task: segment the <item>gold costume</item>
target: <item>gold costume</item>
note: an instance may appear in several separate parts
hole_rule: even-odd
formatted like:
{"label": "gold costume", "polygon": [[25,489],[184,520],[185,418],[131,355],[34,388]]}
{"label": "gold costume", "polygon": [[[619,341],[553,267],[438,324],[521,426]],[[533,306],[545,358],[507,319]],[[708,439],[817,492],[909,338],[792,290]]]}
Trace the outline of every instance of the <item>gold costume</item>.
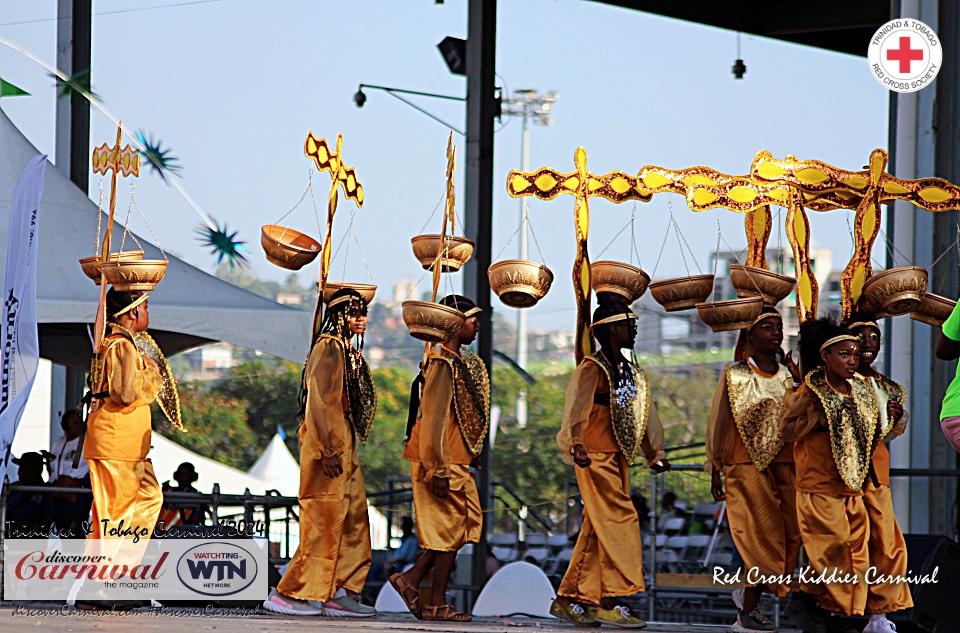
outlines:
{"label": "gold costume", "polygon": [[[362,591],[371,563],[371,544],[366,495],[356,449],[357,434],[351,422],[350,400],[345,383],[345,354],[350,352],[342,341],[332,335],[322,335],[311,351],[305,369],[307,399],[304,419],[299,429],[300,459],[300,544],[277,588],[279,594],[301,600],[329,601],[340,587],[357,595]],[[337,478],[328,477],[322,470],[321,458],[338,455],[343,471]],[[373,411],[352,413],[356,417],[371,418]]]}
{"label": "gold costume", "polygon": [[[479,542],[482,520],[478,491],[468,466],[480,451],[489,423],[489,382],[485,367],[479,357],[465,347],[457,354],[442,347],[431,352],[424,369],[424,386],[418,419],[401,456],[411,462],[411,474],[419,544],[423,549],[454,553],[465,544]],[[449,478],[449,493],[445,499],[437,498],[432,491],[433,477]]]}
{"label": "gold costume", "polygon": [[793,442],[796,465],[797,511],[800,530],[810,568],[801,579],[801,590],[818,597],[822,608],[846,615],[862,615],[866,606],[867,594],[866,574],[870,563],[868,553],[869,522],[861,488],[869,467],[877,423],[877,400],[867,382],[857,374],[851,382],[851,394],[846,396],[836,392],[826,382],[823,368],[808,374],[803,384],[786,398],[786,411],[781,422],[781,434],[784,442]]}
{"label": "gold costume", "polygon": [[[137,564],[159,516],[163,495],[147,456],[151,443],[151,421],[150,404],[155,400],[162,379],[156,369],[146,363],[134,343],[117,332],[106,339],[101,363],[95,363],[93,392],[106,394],[102,399],[94,398],[94,407],[88,417],[84,446],[84,456],[89,466],[93,493],[91,541],[115,541],[108,546],[103,542],[89,544],[108,549],[105,553],[117,556],[120,546],[124,548],[122,564]],[[123,530],[131,529],[148,532],[134,545],[129,537],[117,537],[104,532],[120,528],[121,521]]]}
{"label": "gold costume", "polygon": [[[887,417],[887,404],[891,399],[903,404],[906,395],[902,386],[879,374],[868,379],[878,399],[879,423],[879,435],[883,436],[872,457],[873,471],[876,481],[871,478],[865,483],[863,500],[867,511],[870,527],[868,545],[870,565],[875,567],[878,575],[887,576],[905,576],[909,570],[906,544],[894,512],[889,480],[890,454],[885,443],[903,434],[906,426],[907,412],[896,425]],[[907,583],[884,583],[869,584],[865,613],[870,614],[883,614],[910,608],[914,605]]]}
{"label": "gold costume", "polygon": [[[775,374],[768,376],[746,360],[725,367],[715,391],[706,438],[707,468],[724,473],[727,512],[733,539],[747,569],[766,577],[789,577],[794,571],[801,543],[796,508],[795,470],[793,444],[782,442],[779,425],[784,409],[784,399],[792,390],[792,376],[784,366]],[[765,592],[785,597],[791,586],[787,583],[767,583],[760,586]],[[748,582],[745,575],[745,586],[757,586]]]}
{"label": "gold costume", "polygon": [[[583,445],[593,463],[586,468],[577,467],[575,471],[584,506],[582,527],[566,573],[558,590],[559,595],[590,604],[599,604],[602,598],[628,596],[645,590],[642,566],[642,548],[638,516],[630,498],[629,466],[638,450],[644,454],[648,466],[663,457],[664,432],[649,391],[649,384],[641,368],[632,365],[637,389],[633,403],[619,404],[617,394],[610,394],[609,364],[600,352],[582,361],[575,371],[567,391],[562,426],[556,440],[565,462],[572,463],[572,449],[577,444]],[[624,417],[621,412],[631,407],[634,412]],[[613,414],[607,401],[617,406]]]}

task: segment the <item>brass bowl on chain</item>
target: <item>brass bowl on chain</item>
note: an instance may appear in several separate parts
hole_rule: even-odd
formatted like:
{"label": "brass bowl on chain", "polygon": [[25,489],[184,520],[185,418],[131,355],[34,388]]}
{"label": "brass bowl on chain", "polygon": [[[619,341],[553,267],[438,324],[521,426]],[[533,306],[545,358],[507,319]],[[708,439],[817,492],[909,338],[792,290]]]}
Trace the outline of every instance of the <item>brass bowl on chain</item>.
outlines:
{"label": "brass bowl on chain", "polygon": [[325,285],[322,299],[324,304],[327,304],[335,293],[343,288],[349,288],[357,291],[365,300],[368,305],[372,303],[377,287],[377,285],[360,283],[340,282],[332,282],[328,281]]}
{"label": "brass bowl on chain", "polygon": [[[90,257],[80,258],[79,262],[84,274],[98,285],[101,283],[101,267],[102,261],[99,255]],[[109,254],[109,261],[134,261],[142,259],[143,250],[135,250],[133,251],[123,251]]]}
{"label": "brass bowl on chain", "polygon": [[911,319],[925,323],[935,327],[941,327],[943,323],[947,320],[955,307],[957,302],[928,292],[923,297],[920,303],[917,307],[911,314]]}
{"label": "brass bowl on chain", "polygon": [[319,255],[321,246],[319,242],[305,234],[289,228],[277,225],[264,225],[261,231],[261,245],[268,261],[280,267],[291,270],[298,270],[310,263]]}
{"label": "brass bowl on chain", "polygon": [[[475,244],[470,240],[463,237],[447,235],[444,240],[445,251],[441,259],[441,273],[457,272],[472,256]],[[440,234],[426,234],[413,237],[411,241],[414,254],[421,264],[424,270],[432,270],[440,248]]]}
{"label": "brass bowl on chain", "polygon": [[697,304],[696,309],[701,320],[710,327],[713,332],[721,332],[748,328],[760,314],[764,305],[764,299],[760,294],[755,296],[738,299]]}
{"label": "brass bowl on chain", "polygon": [[796,285],[796,278],[776,273],[767,269],[739,264],[730,264],[730,280],[739,298],[762,295],[766,305],[775,306],[792,292]]}
{"label": "brass bowl on chain", "polygon": [[881,312],[890,316],[897,316],[914,311],[921,303],[927,289],[928,275],[925,268],[914,266],[905,266],[885,270],[873,276],[864,283],[862,291],[863,303],[875,312]]}
{"label": "brass bowl on chain", "polygon": [[492,264],[488,269],[488,277],[491,288],[505,305],[516,308],[527,308],[533,306],[548,293],[554,277],[551,271],[544,265],[536,262],[525,260],[505,260]]}
{"label": "brass bowl on chain", "polygon": [[710,274],[690,276],[668,279],[650,283],[648,287],[654,299],[668,312],[690,309],[705,301],[713,291],[714,275]]}
{"label": "brass bowl on chain", "polygon": [[152,291],[164,277],[168,262],[164,260],[123,260],[102,264],[103,278],[118,291],[124,292],[131,291]]}
{"label": "brass bowl on chain", "polygon": [[593,291],[598,294],[604,292],[616,294],[625,299],[628,305],[640,298],[646,291],[650,281],[649,275],[640,268],[624,263],[612,261],[598,261],[590,264],[591,284]]}
{"label": "brass bowl on chain", "polygon": [[402,306],[402,317],[412,336],[416,339],[432,343],[440,343],[448,340],[458,334],[464,323],[466,318],[462,312],[446,306],[436,303],[420,301],[403,301]]}

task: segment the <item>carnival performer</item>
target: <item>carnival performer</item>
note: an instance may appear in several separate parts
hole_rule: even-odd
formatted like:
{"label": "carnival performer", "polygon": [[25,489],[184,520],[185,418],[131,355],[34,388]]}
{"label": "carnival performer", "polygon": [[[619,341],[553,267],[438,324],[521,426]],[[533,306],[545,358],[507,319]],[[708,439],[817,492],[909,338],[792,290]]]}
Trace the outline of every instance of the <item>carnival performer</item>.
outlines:
{"label": "carnival performer", "polygon": [[777,630],[757,609],[763,591],[783,598],[787,595],[801,544],[796,511],[795,471],[793,445],[782,440],[779,426],[784,410],[784,400],[799,377],[799,369],[788,355],[789,368],[778,363],[776,355],[783,341],[783,320],[774,307],[765,307],[747,330],[742,330],[737,348],[738,361],[724,368],[715,391],[706,438],[707,470],[711,471],[713,498],[724,501],[734,542],[744,561],[744,587],[733,592],[733,598],[740,613],[732,629],[736,633]]}
{"label": "carnival performer", "polygon": [[[423,367],[423,392],[418,411],[403,451],[403,458],[410,461],[414,503],[419,543],[424,552],[408,571],[391,575],[389,581],[415,616],[423,620],[469,622],[472,618],[447,603],[446,590],[458,551],[467,543],[479,543],[482,521],[478,491],[470,470],[471,465],[476,466],[489,425],[489,377],[483,361],[466,347],[475,340],[478,332],[480,310],[470,298],[449,294],[439,304],[459,310],[466,318],[458,333],[430,352]],[[422,579],[433,569],[432,589],[428,604],[419,605],[418,589]],[[417,405],[415,396],[411,401],[411,413]]]}
{"label": "carnival performer", "polygon": [[642,566],[642,547],[638,517],[630,498],[630,465],[639,451],[646,459],[646,465],[661,471],[670,468],[662,450],[664,434],[652,397],[649,381],[643,369],[623,355],[622,349],[633,349],[637,331],[636,317],[624,303],[599,295],[600,304],[593,314],[592,332],[601,347],[598,352],[583,359],[576,369],[567,390],[561,430],[556,438],[565,462],[577,465],[576,475],[584,506],[581,530],[568,567],[550,610],[550,614],[579,626],[597,626],[605,624],[623,628],[642,628],[647,625],[617,599],[645,591]]}
{"label": "carnival performer", "polygon": [[[148,294],[137,291],[123,293],[111,287],[106,295],[107,335],[102,349],[91,370],[92,401],[84,434],[83,455],[88,465],[93,499],[91,525],[87,543],[88,553],[108,555],[115,562],[132,566],[138,564],[158,518],[163,498],[151,460],[146,457],[151,446],[151,405],[163,383],[156,362],[140,351],[134,341],[137,334],[146,331],[149,325]],[[119,605],[78,599],[77,607],[110,608]]]}
{"label": "carnival performer", "polygon": [[[905,577],[909,571],[906,544],[894,512],[890,487],[890,454],[886,443],[900,436],[905,432],[908,417],[903,406],[906,396],[904,387],[873,369],[872,364],[876,361],[881,347],[882,334],[873,314],[856,312],[850,318],[847,327],[860,338],[860,357],[858,373],[867,379],[874,391],[878,402],[878,435],[881,439],[872,456],[871,468],[863,489],[863,500],[869,519],[869,536],[868,545],[870,565],[875,568],[877,577]],[[869,584],[865,612],[871,618],[863,633],[895,633],[896,629],[885,614],[913,607],[913,602],[907,583],[878,582]]]}
{"label": "carnival performer", "polygon": [[876,396],[867,380],[858,375],[860,342],[858,337],[829,319],[805,321],[800,330],[800,364],[805,376],[803,384],[786,398],[786,411],[781,421],[781,434],[784,442],[794,442],[798,522],[809,564],[800,577],[805,608],[787,612],[808,632],[838,628],[828,614],[862,615],[866,606],[867,590],[869,519],[863,500],[862,488],[876,443],[878,408]]}
{"label": "carnival performer", "polygon": [[369,617],[376,614],[375,609],[361,603],[360,597],[371,563],[371,541],[365,487],[357,455],[357,441],[365,444],[376,410],[376,392],[369,367],[362,354],[363,338],[367,322],[367,303],[358,291],[343,287],[332,295],[324,313],[319,336],[315,340],[304,369],[300,403],[302,420],[299,430],[300,458],[300,543],[281,581],[263,604],[266,610],[287,615]]}

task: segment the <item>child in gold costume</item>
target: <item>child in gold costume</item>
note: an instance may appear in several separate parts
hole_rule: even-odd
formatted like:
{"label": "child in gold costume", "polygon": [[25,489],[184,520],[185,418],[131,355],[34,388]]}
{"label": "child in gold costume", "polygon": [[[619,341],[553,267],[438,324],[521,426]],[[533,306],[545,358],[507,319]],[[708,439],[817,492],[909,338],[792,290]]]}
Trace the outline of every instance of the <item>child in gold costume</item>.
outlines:
{"label": "child in gold costume", "polygon": [[621,349],[633,349],[637,332],[636,317],[627,306],[603,293],[598,297],[600,305],[594,312],[592,330],[600,345],[600,351],[584,359],[575,371],[567,391],[562,426],[556,440],[566,462],[576,464],[576,475],[584,505],[582,528],[569,565],[550,610],[550,614],[579,626],[597,626],[603,623],[623,628],[642,628],[647,625],[617,599],[644,591],[642,548],[638,516],[630,498],[629,467],[638,452],[642,452],[648,465],[661,471],[670,467],[663,457],[663,429],[654,406],[648,378],[641,368],[623,356]]}
{"label": "child in gold costume", "polygon": [[287,615],[313,615],[369,617],[377,612],[359,600],[371,563],[371,543],[365,488],[357,456],[357,440],[365,444],[376,410],[376,393],[369,367],[362,355],[363,337],[367,320],[367,304],[358,291],[343,287],[333,294],[326,308],[320,334],[310,352],[304,371],[301,410],[303,418],[299,431],[301,475],[299,496],[300,510],[300,544],[281,581],[263,605],[266,610]]}
{"label": "child in gold costume", "polygon": [[[858,373],[867,379],[873,388],[878,401],[878,437],[882,438],[872,456],[872,467],[864,486],[863,500],[868,514],[870,526],[868,546],[870,565],[875,568],[877,577],[906,576],[908,567],[906,543],[895,516],[890,489],[890,454],[886,443],[902,435],[906,431],[907,417],[903,405],[907,394],[902,386],[872,368],[881,347],[881,331],[872,314],[856,313],[850,317],[847,327],[860,338],[860,361]],[[869,584],[865,612],[871,618],[863,633],[895,633],[896,628],[886,617],[887,613],[912,608],[913,602],[907,583],[879,582]]]}
{"label": "child in gold costume", "polygon": [[[93,498],[91,527],[93,531],[88,535],[87,554],[107,554],[116,564],[138,565],[158,517],[164,499],[151,462],[147,457],[151,444],[151,403],[155,400],[162,383],[157,364],[137,348],[133,338],[149,326],[148,295],[139,291],[120,292],[111,287],[106,296],[106,307],[108,334],[103,348],[91,371],[92,402],[85,433],[83,455],[89,467]],[[91,601],[78,599],[76,605],[81,608],[111,608],[118,605],[97,600]],[[135,544],[129,535],[132,530],[140,536]]]}
{"label": "child in gold costume", "polygon": [[775,627],[757,609],[761,593],[765,592],[784,598],[789,590],[789,580],[795,568],[801,543],[797,522],[794,453],[793,443],[784,443],[779,428],[786,395],[791,392],[800,371],[788,356],[789,369],[779,364],[776,355],[784,338],[782,316],[773,307],[766,307],[749,328],[741,332],[740,361],[726,366],[720,377],[714,396],[706,439],[707,469],[711,471],[713,498],[725,502],[734,541],[744,561],[744,588],[734,591],[733,598],[739,610],[738,618],[732,629],[735,633],[754,631],[774,631]]}
{"label": "child in gold costume", "polygon": [[[419,415],[410,429],[402,457],[411,462],[411,475],[419,544],[425,551],[410,570],[390,576],[389,581],[403,599],[411,613],[423,620],[469,622],[472,618],[447,603],[446,591],[458,550],[467,543],[478,543],[483,525],[479,497],[470,466],[477,463],[489,425],[489,378],[483,361],[466,347],[477,337],[479,309],[469,298],[450,294],[439,303],[462,312],[466,318],[459,332],[430,353],[423,367],[423,394],[419,404]],[[432,589],[429,603],[421,606],[418,601],[418,586],[431,568],[433,572]],[[411,401],[411,411],[417,405],[415,396]]]}
{"label": "child in gold costume", "polygon": [[848,330],[827,319],[805,321],[800,330],[801,369],[805,372],[804,382],[794,393],[787,396],[786,411],[781,421],[781,433],[784,442],[795,442],[797,514],[804,547],[809,561],[800,578],[806,608],[788,612],[807,632],[837,628],[826,611],[846,615],[862,615],[866,606],[867,588],[869,521],[862,490],[877,440],[877,399],[869,382],[857,373],[860,357],[860,340]]}

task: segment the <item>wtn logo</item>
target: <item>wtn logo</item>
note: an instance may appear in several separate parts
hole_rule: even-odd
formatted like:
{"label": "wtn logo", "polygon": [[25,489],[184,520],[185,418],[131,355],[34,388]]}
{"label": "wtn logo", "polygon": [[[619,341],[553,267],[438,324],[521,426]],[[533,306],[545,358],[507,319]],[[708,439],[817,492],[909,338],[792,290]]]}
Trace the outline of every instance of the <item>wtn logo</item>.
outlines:
{"label": "wtn logo", "polygon": [[[226,560],[222,561],[202,560],[197,561],[188,559],[186,562],[191,576],[195,580],[201,579],[223,581],[225,578],[231,580],[238,576],[242,580],[247,578],[247,560],[241,560],[239,564]],[[212,578],[215,570],[216,572],[216,577]]]}

